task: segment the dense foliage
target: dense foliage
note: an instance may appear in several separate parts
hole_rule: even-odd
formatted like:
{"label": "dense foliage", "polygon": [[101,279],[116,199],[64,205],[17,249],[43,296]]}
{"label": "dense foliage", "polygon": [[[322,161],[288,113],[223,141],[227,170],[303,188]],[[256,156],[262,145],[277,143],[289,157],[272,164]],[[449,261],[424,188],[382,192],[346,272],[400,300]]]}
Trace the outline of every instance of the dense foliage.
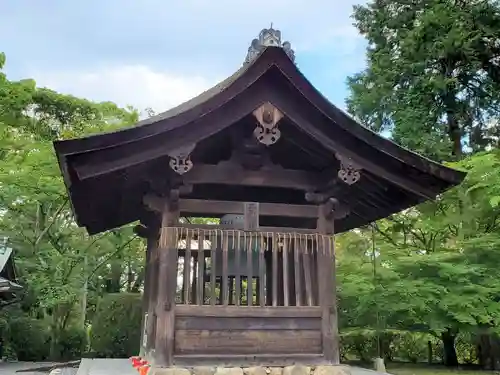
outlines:
{"label": "dense foliage", "polygon": [[142,307],[140,295],[128,293],[117,293],[108,295],[99,302],[93,321],[91,333],[91,345],[93,354],[99,357],[110,357],[127,358],[136,355],[139,351],[141,328]]}
{"label": "dense foliage", "polygon": [[[436,200],[405,211],[367,227],[337,237],[340,322],[343,358],[347,360],[368,360],[379,355],[390,361],[462,363],[476,363],[488,368],[500,368],[500,282],[497,276],[500,256],[500,152],[497,148],[499,139],[500,37],[500,5],[494,0],[375,0],[354,9],[355,25],[368,41],[366,70],[348,79],[350,94],[347,100],[349,112],[366,126],[413,150],[469,173],[462,185],[445,193]],[[79,357],[84,350],[102,356],[124,356],[136,353],[140,332],[140,297],[144,276],[144,244],[126,227],[92,237],[76,227],[51,143],[55,138],[69,138],[129,125],[137,120],[138,113],[130,108],[119,108],[111,103],[96,103],[40,88],[32,80],[10,81],[0,72],[0,236],[14,249],[20,280],[26,288],[22,301],[1,311],[0,328],[3,356],[32,360]],[[6,56],[0,55],[0,69]]]}
{"label": "dense foliage", "polygon": [[460,158],[466,145],[467,150],[478,151],[488,146],[496,146],[498,141],[498,114],[500,78],[498,31],[500,27],[500,13],[498,2],[494,0],[394,0],[375,0],[364,6],[356,6],[354,14],[355,24],[362,35],[366,37],[369,43],[367,54],[368,68],[348,80],[353,93],[348,101],[349,108],[364,124],[377,131],[390,130],[394,140],[412,149],[437,159]]}
{"label": "dense foliage", "polygon": [[[98,299],[105,294],[125,290],[138,292],[142,284],[144,263],[144,244],[134,236],[131,228],[127,227],[90,238],[87,234],[74,223],[66,191],[53,150],[52,141],[107,130],[133,123],[139,118],[133,109],[122,109],[111,103],[96,103],[36,87],[33,80],[11,81],[0,71],[0,235],[14,251],[19,279],[26,287],[26,293],[19,308],[27,318],[36,319],[44,325],[49,336],[44,346],[50,349],[47,355],[53,358],[71,356],[71,348],[66,347],[68,339],[81,351],[82,341],[67,333],[78,326],[81,333],[86,329],[85,323],[91,320]],[[15,350],[16,341],[9,344],[9,337],[3,336],[4,349],[10,345]],[[10,318],[16,314],[6,315],[9,326],[16,323]],[[0,69],[5,61],[4,55],[0,55]],[[4,354],[25,357],[21,352]]]}
{"label": "dense foliage", "polygon": [[[457,355],[457,337],[467,337],[474,350],[468,361],[478,362],[485,367],[500,368],[498,338],[500,285],[495,270],[498,264],[500,167],[498,145],[500,84],[500,7],[498,1],[448,0],[374,0],[363,6],[355,7],[353,17],[357,28],[368,41],[366,69],[347,80],[351,91],[346,103],[351,114],[372,130],[388,135],[400,144],[436,160],[453,161],[449,166],[468,171],[466,181],[460,186],[444,194],[435,202],[429,202],[381,221],[370,227],[348,233],[340,238],[339,271],[341,282],[340,292],[342,326],[389,332],[395,330],[432,335],[440,340],[443,348],[441,359],[448,365],[456,365],[460,359],[466,361],[463,351]],[[391,344],[390,335],[380,335],[379,355],[389,357],[386,350]],[[366,249],[374,244],[377,248],[375,260]],[[373,277],[373,266],[377,267],[377,275]]]}

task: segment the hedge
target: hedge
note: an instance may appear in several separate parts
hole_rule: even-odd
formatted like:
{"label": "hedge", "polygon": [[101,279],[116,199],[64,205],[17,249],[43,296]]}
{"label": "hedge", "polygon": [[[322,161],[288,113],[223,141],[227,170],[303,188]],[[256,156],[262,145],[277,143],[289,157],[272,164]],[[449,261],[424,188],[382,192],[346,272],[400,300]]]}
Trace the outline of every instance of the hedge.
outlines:
{"label": "hedge", "polygon": [[97,357],[106,358],[124,358],[139,354],[139,350],[141,330],[142,307],[140,294],[123,293],[107,295],[100,300],[97,307],[90,332],[90,341],[92,353]]}

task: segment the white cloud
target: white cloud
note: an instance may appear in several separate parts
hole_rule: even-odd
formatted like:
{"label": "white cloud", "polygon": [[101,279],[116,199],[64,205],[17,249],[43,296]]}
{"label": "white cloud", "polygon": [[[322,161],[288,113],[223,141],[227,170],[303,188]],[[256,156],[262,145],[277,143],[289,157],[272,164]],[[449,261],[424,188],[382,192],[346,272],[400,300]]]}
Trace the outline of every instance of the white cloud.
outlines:
{"label": "white cloud", "polygon": [[37,77],[37,86],[48,87],[57,91],[96,101],[112,101],[122,106],[132,105],[141,111],[149,107],[158,112],[164,111],[197,95],[217,83],[218,79],[207,79],[206,77],[193,75],[189,76],[176,75],[162,71],[156,71],[146,65],[123,65],[125,66],[107,67],[86,72],[69,71],[63,72],[36,73],[31,76]]}
{"label": "white cloud", "polygon": [[[283,31],[283,38],[290,41],[300,61],[300,54],[310,57],[318,52],[318,58],[330,59],[336,74],[344,74],[341,65],[349,64],[362,40],[350,20],[352,6],[365,0],[328,1],[324,0],[256,0],[238,3],[228,0],[188,0],[174,3],[161,0],[112,0],[99,4],[99,12],[95,14],[94,0],[85,3],[61,2],[57,6],[41,7],[31,13],[12,2],[7,18],[0,16],[0,31],[3,19],[11,19],[18,23],[34,25],[30,18],[42,19],[48,12],[55,21],[37,26],[37,31],[15,36],[14,47],[26,45],[23,35],[30,40],[35,34],[40,49],[26,56],[24,47],[14,58],[28,66],[24,70],[19,63],[17,76],[35,78],[39,86],[45,86],[57,91],[97,101],[112,101],[122,106],[132,105],[140,110],[150,107],[157,112],[166,110],[200,93],[235,71],[243,60],[251,39],[257,36],[261,29],[274,22],[274,27]],[[46,56],[34,60],[33,56]]]}

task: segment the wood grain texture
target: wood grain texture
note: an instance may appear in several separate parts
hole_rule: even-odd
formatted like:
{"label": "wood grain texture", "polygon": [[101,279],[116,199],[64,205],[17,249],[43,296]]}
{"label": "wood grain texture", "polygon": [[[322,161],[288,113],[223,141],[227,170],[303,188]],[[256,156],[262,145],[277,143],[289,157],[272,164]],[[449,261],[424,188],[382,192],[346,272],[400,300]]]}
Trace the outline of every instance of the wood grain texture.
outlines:
{"label": "wood grain texture", "polygon": [[227,317],[223,318],[219,317],[177,317],[175,323],[176,330],[225,330],[229,331],[250,330],[314,330],[321,331],[321,319],[308,317],[304,318],[294,317],[289,317],[285,318],[279,317],[261,318],[254,317],[250,318],[246,317]]}
{"label": "wood grain texture", "polygon": [[220,305],[214,306],[176,305],[176,316],[210,317],[243,317],[250,318],[254,317],[258,318],[273,317],[283,318],[290,317],[306,317],[317,318],[321,317],[322,311],[321,307],[316,306],[288,307],[279,306],[275,307],[266,307],[254,306],[250,307],[246,306],[222,306]]}
{"label": "wood grain texture", "polygon": [[310,354],[304,353],[285,354],[279,353],[253,355],[243,354],[242,355],[234,354],[203,354],[205,355],[194,354],[174,355],[174,366],[208,366],[231,367],[241,367],[264,366],[282,367],[302,364],[306,366],[328,365],[332,364],[329,361],[325,360],[322,354]]}
{"label": "wood grain texture", "polygon": [[250,354],[277,353],[281,354],[300,353],[306,353],[317,354],[321,353],[321,330],[243,330],[239,331],[217,330],[177,330],[175,336],[175,354]]}

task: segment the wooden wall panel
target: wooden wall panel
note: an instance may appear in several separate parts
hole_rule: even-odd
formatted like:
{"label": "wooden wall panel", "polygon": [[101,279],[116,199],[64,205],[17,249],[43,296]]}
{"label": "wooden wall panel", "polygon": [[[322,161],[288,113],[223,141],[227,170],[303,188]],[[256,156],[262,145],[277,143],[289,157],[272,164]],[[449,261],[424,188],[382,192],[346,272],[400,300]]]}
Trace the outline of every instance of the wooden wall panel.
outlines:
{"label": "wooden wall panel", "polygon": [[321,330],[238,330],[234,331],[224,330],[176,330],[175,335],[175,354],[272,354],[270,353],[283,354],[307,353],[316,354],[321,353]]}
{"label": "wooden wall panel", "polygon": [[174,355],[249,355],[272,354],[290,355],[297,354],[322,354],[321,311],[320,307],[280,307],[274,308],[242,307],[182,306],[181,311],[176,311]]}
{"label": "wooden wall panel", "polygon": [[212,317],[178,317],[175,322],[176,330],[316,330],[321,331],[321,320],[318,318],[279,318],[275,317],[269,318],[260,318],[256,317],[248,318],[228,317],[230,318]]}

